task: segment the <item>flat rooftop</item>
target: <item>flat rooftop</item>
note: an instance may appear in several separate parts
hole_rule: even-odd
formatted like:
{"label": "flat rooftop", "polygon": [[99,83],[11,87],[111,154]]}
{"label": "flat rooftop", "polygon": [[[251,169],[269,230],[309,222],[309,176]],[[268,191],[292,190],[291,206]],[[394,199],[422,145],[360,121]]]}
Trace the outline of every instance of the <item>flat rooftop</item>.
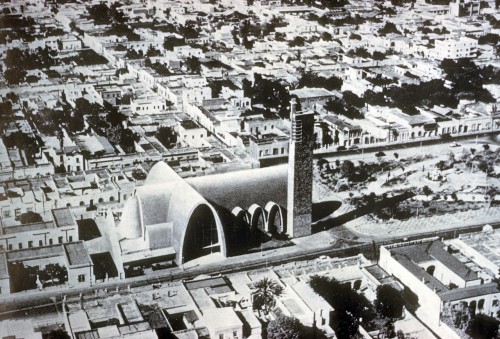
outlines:
{"label": "flat rooftop", "polygon": [[185,129],[198,129],[203,128],[200,125],[195,122],[191,120],[185,120],[181,122],[180,121],[181,126]]}
{"label": "flat rooftop", "polygon": [[487,283],[489,284],[478,285],[462,288],[450,290],[439,294],[441,300],[445,301],[452,301],[478,297],[485,295],[488,295],[498,293],[497,283]]}
{"label": "flat rooftop", "polygon": [[82,242],[72,243],[64,244],[65,251],[67,255],[68,261],[71,266],[88,265],[91,263],[89,258],[89,254],[86,248]]}
{"label": "flat rooftop", "polygon": [[70,210],[71,209],[67,207],[65,208],[53,209],[52,212],[55,224],[59,227],[76,226],[76,223]]}
{"label": "flat rooftop", "polygon": [[9,226],[5,227],[2,228],[4,236],[5,235],[16,234],[18,233],[29,232],[46,230],[55,228],[55,226],[54,222],[50,221],[48,222],[41,222],[26,224]]}
{"label": "flat rooftop", "polygon": [[500,253],[498,249],[498,244],[500,244],[500,230],[498,229],[491,232],[482,232],[472,233],[460,235],[460,239],[469,246],[471,247],[489,260],[496,265],[500,267]]}
{"label": "flat rooftop", "polygon": [[303,99],[315,98],[326,97],[333,97],[334,95],[333,93],[325,89],[321,88],[303,88],[299,89],[293,90],[289,93],[295,96],[296,94],[298,98]]}
{"label": "flat rooftop", "polygon": [[[229,307],[224,308],[220,308],[208,309],[204,310],[203,315],[204,321],[205,319],[206,326],[212,328],[216,327],[227,328],[233,327],[243,326],[243,324],[233,309]],[[222,324],[221,319],[225,319]]]}
{"label": "flat rooftop", "polygon": [[445,249],[448,246],[438,240],[428,242],[424,242],[400,247],[390,248],[390,252],[394,255],[407,258],[416,264],[435,260],[441,262],[446,267],[465,281],[470,281],[479,279],[476,273],[472,271],[468,267]]}
{"label": "flat rooftop", "polygon": [[48,246],[16,250],[11,251],[7,252],[7,257],[9,261],[22,261],[29,260],[46,258],[64,255],[64,250],[61,244],[56,245]]}

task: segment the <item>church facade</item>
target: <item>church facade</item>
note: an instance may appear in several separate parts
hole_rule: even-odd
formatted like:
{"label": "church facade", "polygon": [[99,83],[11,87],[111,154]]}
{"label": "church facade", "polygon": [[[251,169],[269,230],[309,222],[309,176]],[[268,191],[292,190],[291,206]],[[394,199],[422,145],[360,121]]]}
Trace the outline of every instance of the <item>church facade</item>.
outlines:
{"label": "church facade", "polygon": [[307,112],[295,112],[295,101],[291,105],[292,132],[291,130],[289,164],[285,165],[183,179],[164,162],[157,163],[151,170],[143,186],[137,188],[132,197],[126,202],[121,220],[117,226],[117,232],[124,265],[134,265],[153,260],[174,260],[178,265],[209,254],[218,253],[223,257],[236,253],[241,244],[248,242],[257,234],[269,235],[286,234],[291,238],[311,235],[312,187],[312,162],[314,114]]}

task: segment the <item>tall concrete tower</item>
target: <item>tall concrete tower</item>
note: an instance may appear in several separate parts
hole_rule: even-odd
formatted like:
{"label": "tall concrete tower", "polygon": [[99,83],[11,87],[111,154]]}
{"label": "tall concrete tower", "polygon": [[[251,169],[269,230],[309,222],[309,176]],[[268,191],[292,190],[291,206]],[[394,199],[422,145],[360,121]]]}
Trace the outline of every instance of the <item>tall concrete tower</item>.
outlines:
{"label": "tall concrete tower", "polygon": [[295,108],[296,102],[292,98],[291,105],[291,132],[289,148],[288,184],[287,207],[287,233],[291,238],[306,236],[311,234],[312,210],[312,186],[313,164],[314,130],[314,112],[296,112]]}

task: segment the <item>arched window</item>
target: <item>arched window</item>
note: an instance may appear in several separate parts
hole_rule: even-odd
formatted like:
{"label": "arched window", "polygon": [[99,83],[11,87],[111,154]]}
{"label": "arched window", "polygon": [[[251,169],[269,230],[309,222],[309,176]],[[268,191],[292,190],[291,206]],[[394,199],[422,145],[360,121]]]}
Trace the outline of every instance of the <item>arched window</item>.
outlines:
{"label": "arched window", "polygon": [[80,201],[79,205],[82,206],[84,206],[84,202],[82,201]]}
{"label": "arched window", "polygon": [[267,213],[268,219],[267,231],[272,234],[277,234],[282,233],[286,231],[284,228],[283,221],[282,211],[280,206],[273,202],[269,202],[264,209]]}
{"label": "arched window", "polygon": [[484,307],[485,300],[484,299],[480,299],[478,303],[478,309],[482,310]]}
{"label": "arched window", "polygon": [[472,316],[474,316],[476,313],[476,304],[477,304],[475,300],[474,300],[470,302],[469,307],[469,311]]}
{"label": "arched window", "polygon": [[113,202],[115,200],[114,196],[111,196],[109,199],[110,202]]}

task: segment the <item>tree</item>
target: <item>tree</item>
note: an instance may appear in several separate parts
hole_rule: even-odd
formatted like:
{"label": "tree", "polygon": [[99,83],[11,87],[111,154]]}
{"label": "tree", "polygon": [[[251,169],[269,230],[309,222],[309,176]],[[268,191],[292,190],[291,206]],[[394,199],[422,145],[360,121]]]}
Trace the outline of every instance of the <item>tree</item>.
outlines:
{"label": "tree", "polygon": [[15,131],[17,132],[12,133],[8,136],[4,136],[3,139],[4,143],[7,148],[11,148],[15,147],[21,150],[24,150],[27,156],[28,160],[30,164],[34,162],[35,155],[39,153],[40,149],[37,139],[31,136],[20,131]]}
{"label": "tree", "polygon": [[321,39],[325,41],[332,41],[333,37],[332,36],[329,32],[323,32],[321,36]]}
{"label": "tree", "polygon": [[370,322],[376,317],[371,303],[362,295],[351,289],[350,284],[341,284],[336,279],[323,276],[312,276],[310,282],[311,287],[314,291],[325,299],[335,310],[335,317],[332,321],[332,327],[334,328],[336,336],[340,339],[354,338],[358,330],[360,319],[366,324]]}
{"label": "tree", "polygon": [[404,299],[406,309],[411,312],[415,312],[418,309],[419,305],[418,301],[418,297],[412,290],[405,286],[402,295],[403,301]]}
{"label": "tree", "polygon": [[54,279],[58,279],[57,280],[60,285],[68,280],[67,271],[66,267],[64,267],[56,263],[57,264],[47,264],[44,269],[44,270],[39,272],[41,276],[43,271],[43,273],[44,277],[45,276],[43,280],[51,280],[51,282],[54,282]]}
{"label": "tree", "polygon": [[134,179],[139,181],[144,180],[148,177],[147,176],[145,172],[139,169],[133,169],[132,172],[132,176]]}
{"label": "tree", "polygon": [[352,161],[348,160],[344,160],[346,161],[343,161],[340,170],[341,175],[342,173],[342,177],[349,178],[355,173],[355,167]]}
{"label": "tree", "polygon": [[359,111],[359,109],[347,103],[345,99],[333,98],[328,101],[324,106],[325,109],[334,113],[337,114],[343,115],[351,119],[363,119],[364,115]]}
{"label": "tree", "polygon": [[13,92],[10,92],[6,94],[6,99],[10,100],[13,103],[15,103],[19,101],[19,96],[17,94]]}
{"label": "tree", "polygon": [[323,169],[324,166],[329,164],[329,162],[323,158],[320,158],[319,160],[318,158],[317,165],[320,170]]}
{"label": "tree", "polygon": [[377,298],[375,303],[377,311],[384,317],[389,318],[401,318],[403,309],[404,302],[401,291],[400,291],[389,285],[382,285],[377,288]]}
{"label": "tree", "polygon": [[193,56],[186,59],[186,66],[189,72],[199,74],[201,73],[201,63],[198,57]]}
{"label": "tree", "polygon": [[147,51],[146,53],[146,57],[156,57],[161,56],[161,51],[158,50],[151,46],[150,46]]}
{"label": "tree", "polygon": [[471,336],[476,339],[483,339],[498,338],[499,333],[498,330],[500,323],[500,321],[492,317],[483,314],[479,314],[474,317],[470,323],[466,331]]}
{"label": "tree", "polygon": [[33,223],[42,222],[43,220],[40,214],[36,213],[32,211],[28,211],[28,212],[22,214],[17,217],[17,220],[23,224],[28,224]]}
{"label": "tree", "polygon": [[158,130],[156,134],[156,138],[167,148],[174,148],[177,142],[177,135],[172,127],[164,126],[166,127],[160,127]]}
{"label": "tree", "polygon": [[433,193],[432,189],[430,189],[427,185],[423,187],[422,190],[423,192],[427,197]]}
{"label": "tree", "polygon": [[296,36],[293,40],[289,42],[289,47],[303,47],[305,44],[305,38],[304,38],[301,36]]}
{"label": "tree", "polygon": [[173,36],[169,36],[164,38],[164,48],[167,50],[173,51],[174,47],[179,46],[185,45],[185,39],[183,38],[177,38]]}
{"label": "tree", "polygon": [[[278,80],[272,80],[263,78],[261,74],[255,73],[254,76],[254,85],[251,89],[252,101],[255,104],[262,104],[265,108],[277,110],[280,116],[285,118],[289,117],[289,104],[291,99],[291,95],[285,86]],[[244,91],[248,91],[248,87],[244,81],[243,85]]]}
{"label": "tree", "polygon": [[267,330],[267,339],[298,339],[303,338],[301,328],[301,324],[296,318],[280,315],[275,319],[268,323]]}
{"label": "tree", "polygon": [[11,280],[12,284],[11,288],[12,288],[11,292],[17,292],[36,288],[36,274],[39,268],[26,266],[21,262],[8,262],[8,270]]}
{"label": "tree", "polygon": [[135,133],[129,129],[128,128],[126,129],[122,129],[120,135],[119,143],[120,145],[126,153],[134,153],[136,149],[135,148],[135,142],[137,142],[140,140],[140,136]]}
{"label": "tree", "polygon": [[283,293],[283,287],[272,280],[268,278],[264,278],[256,282],[255,286],[257,290],[254,294],[253,305],[254,309],[258,309],[259,310],[263,309],[265,314],[269,313],[269,312],[275,303],[275,298],[281,296]]}
{"label": "tree", "polygon": [[309,71],[302,73],[297,86],[298,88],[309,87],[317,87],[324,88],[328,90],[340,90],[343,83],[342,79],[335,76],[332,76],[328,78],[322,77]]}
{"label": "tree", "polygon": [[461,99],[468,99],[486,102],[494,102],[494,98],[488,90],[483,87],[483,77],[479,68],[472,60],[464,58],[459,60],[444,59],[440,65],[446,75],[446,79],[452,82],[452,88],[451,90],[456,98]]}
{"label": "tree", "polygon": [[384,36],[390,33],[401,34],[401,33],[397,28],[394,23],[390,22],[386,22],[385,26],[378,31],[379,35]]}
{"label": "tree", "polygon": [[24,69],[21,69],[17,67],[15,68],[9,68],[5,70],[4,75],[5,78],[7,82],[10,86],[17,85],[23,82],[25,77],[27,73]]}

